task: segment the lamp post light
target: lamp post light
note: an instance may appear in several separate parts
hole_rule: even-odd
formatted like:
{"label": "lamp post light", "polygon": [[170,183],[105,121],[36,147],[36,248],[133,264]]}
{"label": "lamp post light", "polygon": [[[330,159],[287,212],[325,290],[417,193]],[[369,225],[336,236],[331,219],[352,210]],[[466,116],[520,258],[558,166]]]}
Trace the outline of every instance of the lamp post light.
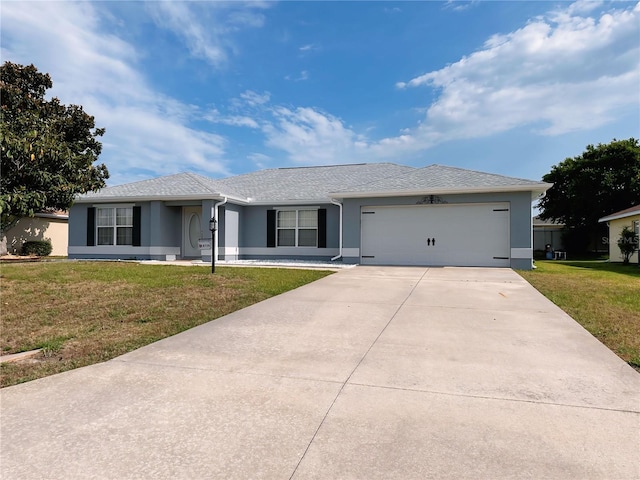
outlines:
{"label": "lamp post light", "polygon": [[211,232],[211,274],[215,273],[215,233],[217,229],[217,221],[213,215],[209,221],[209,229]]}

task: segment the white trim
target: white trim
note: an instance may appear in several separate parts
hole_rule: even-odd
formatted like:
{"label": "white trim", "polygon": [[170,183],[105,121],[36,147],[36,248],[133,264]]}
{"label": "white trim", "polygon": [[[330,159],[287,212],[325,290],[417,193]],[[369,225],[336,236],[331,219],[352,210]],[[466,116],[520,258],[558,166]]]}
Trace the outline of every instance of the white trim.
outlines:
{"label": "white trim", "polygon": [[68,254],[84,254],[133,256],[134,255],[165,255],[169,254],[176,255],[181,255],[180,247],[143,246],[139,247],[134,247],[130,245],[124,245],[118,246],[109,245],[105,246],[68,246]]}
{"label": "white trim", "polygon": [[542,183],[531,185],[520,185],[497,187],[456,188],[439,188],[420,190],[373,191],[365,192],[330,192],[330,196],[336,198],[364,198],[395,197],[420,196],[429,195],[460,194],[487,193],[503,193],[527,191],[534,193],[544,193],[554,184],[548,183]]}
{"label": "white trim", "polygon": [[[319,207],[306,206],[308,207],[290,207],[274,208],[276,212],[276,248],[280,249],[281,248],[318,248],[319,238],[319,228],[318,213]],[[316,224],[315,228],[303,227],[300,226],[300,212],[315,211],[316,213]],[[288,245],[282,246],[278,245],[279,237],[279,230],[294,230],[294,239],[295,245],[293,246]],[[282,212],[295,212],[295,227],[279,227],[279,214]],[[316,234],[315,239],[315,245],[299,245],[300,233],[303,230],[315,230]]]}
{"label": "white trim", "polygon": [[220,249],[223,255],[239,255],[240,251],[239,247],[222,247]]}
{"label": "white trim", "polygon": [[510,201],[499,200],[497,201],[469,202],[454,203],[414,204],[382,205],[361,205],[361,214],[363,209],[371,208],[372,209],[391,209],[414,208],[436,208],[459,207],[486,206],[490,206],[507,207],[508,211],[511,212],[511,208]]}
{"label": "white trim", "polygon": [[297,247],[279,247],[275,248],[271,247],[248,247],[239,249],[239,255],[254,255],[277,256],[290,256],[294,257],[299,256],[334,256],[339,252],[338,248]]}
{"label": "white trim", "polygon": [[173,202],[186,201],[202,201],[207,199],[214,198],[222,200],[225,196],[237,203],[243,205],[247,205],[252,203],[245,198],[236,197],[228,195],[218,194],[203,194],[191,195],[129,195],[102,197],[97,194],[87,198],[80,196],[75,198],[74,203],[80,203],[84,204],[98,202],[96,205],[102,203],[140,202],[161,201]]}
{"label": "white trim", "polygon": [[132,208],[136,206],[135,203],[98,203],[93,205],[92,206],[92,207],[97,208]]}
{"label": "white trim", "polygon": [[310,210],[324,208],[316,204],[303,204],[293,205],[289,203],[278,204],[276,203],[268,203],[274,207],[270,208],[277,211],[280,210]]}
{"label": "white trim", "polygon": [[600,223],[607,221],[617,220],[619,219],[636,216],[640,215],[640,209],[638,209],[633,211],[620,214],[617,214],[604,217],[601,218],[597,221]]}
{"label": "white trim", "polygon": [[[219,228],[219,207],[226,204],[228,201],[228,197],[225,196],[223,200],[219,202],[214,202],[211,212],[212,218],[216,219]],[[218,231],[217,228],[215,232],[210,231],[211,235],[211,239],[213,244],[213,255],[216,260],[219,256],[219,242]],[[209,255],[212,255],[211,251]],[[225,228],[226,231],[226,225]]]}
{"label": "white trim", "polygon": [[[95,206],[95,240],[96,246],[129,246],[133,244],[134,228],[134,204],[120,204],[108,205],[104,205]],[[118,228],[130,228],[132,234],[131,239],[131,243],[118,244]],[[109,225],[99,225],[100,216],[99,213],[102,210],[112,210],[112,216],[113,224]],[[130,210],[131,216],[131,224],[118,225],[118,210]],[[100,238],[100,229],[111,229],[112,234],[111,237],[112,243],[104,244],[99,244]]]}
{"label": "white trim", "polygon": [[511,248],[511,258],[514,259],[532,259],[533,257],[533,249],[531,248]]}

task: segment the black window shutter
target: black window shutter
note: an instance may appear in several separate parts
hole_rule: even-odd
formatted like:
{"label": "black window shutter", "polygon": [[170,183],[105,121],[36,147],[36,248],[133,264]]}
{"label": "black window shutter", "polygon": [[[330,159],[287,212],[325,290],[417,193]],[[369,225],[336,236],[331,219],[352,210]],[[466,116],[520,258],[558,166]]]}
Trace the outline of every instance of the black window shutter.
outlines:
{"label": "black window shutter", "polygon": [[318,217],[318,248],[326,248],[327,244],[327,227],[326,229],[327,223],[326,215],[327,209],[318,209],[317,215]]}
{"label": "black window shutter", "polygon": [[267,210],[267,233],[266,231],[267,239],[267,247],[276,247],[276,210]]}
{"label": "black window shutter", "polygon": [[87,210],[87,246],[95,246],[95,207],[89,207]]}
{"label": "black window shutter", "polygon": [[133,223],[132,246],[141,246],[141,206],[133,206]]}

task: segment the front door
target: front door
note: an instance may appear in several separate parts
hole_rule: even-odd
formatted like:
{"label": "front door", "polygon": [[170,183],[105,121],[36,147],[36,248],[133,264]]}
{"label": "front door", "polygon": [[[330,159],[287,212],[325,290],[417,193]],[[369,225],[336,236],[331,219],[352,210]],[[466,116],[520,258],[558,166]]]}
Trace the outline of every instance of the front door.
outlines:
{"label": "front door", "polygon": [[198,243],[201,238],[203,238],[201,224],[202,208],[198,206],[199,207],[183,207],[183,230],[182,253],[182,258],[194,258],[201,257],[201,254]]}

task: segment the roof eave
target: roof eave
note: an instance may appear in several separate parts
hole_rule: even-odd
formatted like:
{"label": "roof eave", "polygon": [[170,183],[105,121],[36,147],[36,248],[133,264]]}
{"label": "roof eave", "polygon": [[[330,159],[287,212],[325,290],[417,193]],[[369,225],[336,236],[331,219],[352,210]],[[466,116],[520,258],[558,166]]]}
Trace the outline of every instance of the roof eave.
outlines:
{"label": "roof eave", "polygon": [[453,188],[441,188],[418,190],[371,191],[367,192],[331,192],[329,195],[333,198],[356,198],[379,197],[408,196],[433,195],[458,194],[495,193],[524,192],[531,192],[534,198],[544,193],[553,185],[549,183],[542,183],[534,185],[517,185],[498,187]]}
{"label": "roof eave", "polygon": [[308,205],[325,204],[330,203],[330,197],[324,197],[322,198],[302,200],[304,199],[291,199],[274,201],[262,200],[250,200],[249,205],[254,206],[280,206],[303,205]]}
{"label": "roof eave", "polygon": [[237,197],[221,193],[213,193],[209,195],[160,195],[122,196],[102,197],[98,196],[94,197],[79,197],[75,199],[75,203],[126,203],[137,202],[160,201],[191,201],[214,200],[222,200],[225,198],[234,203],[246,205],[250,203],[247,199]]}
{"label": "roof eave", "polygon": [[629,217],[636,216],[640,215],[640,211],[631,211],[633,212],[628,212],[623,214],[611,215],[604,217],[600,218],[598,221],[599,223],[606,222],[614,220],[621,219]]}
{"label": "roof eave", "polygon": [[68,214],[64,214],[46,213],[35,213],[34,216],[40,218],[57,219],[64,220],[68,220],[69,217]]}

